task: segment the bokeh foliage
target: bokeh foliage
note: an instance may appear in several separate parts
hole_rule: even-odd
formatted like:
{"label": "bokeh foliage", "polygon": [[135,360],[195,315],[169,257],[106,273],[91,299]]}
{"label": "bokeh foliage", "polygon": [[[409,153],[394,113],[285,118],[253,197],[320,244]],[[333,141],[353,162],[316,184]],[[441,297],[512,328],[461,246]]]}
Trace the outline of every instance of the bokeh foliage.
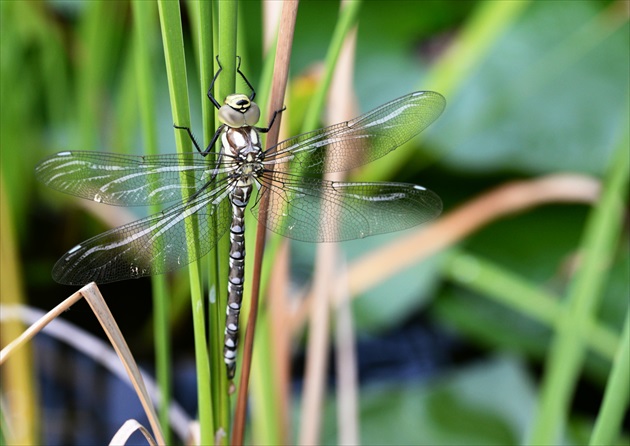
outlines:
{"label": "bokeh foliage", "polygon": [[[605,182],[612,174],[614,153],[627,142],[630,68],[629,17],[621,1],[482,2],[394,1],[363,3],[359,14],[355,80],[358,107],[362,112],[412,90],[437,88],[448,97],[447,111],[419,143],[410,144],[357,174],[354,178],[402,180],[421,184],[441,194],[446,212],[487,190],[512,179],[526,179],[549,173],[570,172],[590,175]],[[436,325],[453,331],[480,350],[477,362],[426,381],[413,376],[407,381],[369,383],[361,390],[361,437],[364,443],[483,444],[517,444],[529,439],[535,422],[540,389],[533,369],[544,375],[545,362],[554,333],[554,323],[542,322],[516,307],[489,296],[488,287],[468,285],[455,277],[453,259],[462,254],[504,278],[512,274],[526,285],[566,303],[591,206],[555,204],[499,220],[462,241],[458,247],[418,264],[352,302],[359,333],[369,337],[393,330],[419,312]],[[104,224],[79,208],[74,200],[44,189],[34,183],[33,168],[40,158],[62,149],[99,150],[143,153],[132,44],[132,10],[128,2],[4,2],[0,3],[0,135],[3,212],[10,216],[28,303],[44,306],[33,294],[65,295],[49,279],[50,266],[65,249],[105,228]],[[313,73],[325,55],[338,15],[338,2],[301,2],[291,65],[292,75],[285,119],[294,134],[300,131],[307,102],[315,88]],[[618,340],[628,312],[630,258],[627,227],[618,230],[609,268],[598,272],[605,282],[592,317]],[[255,2],[239,3],[238,49],[244,69],[255,86],[262,75],[261,6]],[[153,81],[158,152],[174,152],[175,143],[161,40],[157,39],[149,50],[154,61]],[[201,105],[206,85],[198,85],[191,21],[184,17],[192,125],[201,134]],[[555,436],[567,444],[587,443],[595,414],[570,410],[567,428]],[[613,358],[590,351],[583,369],[583,381],[603,392]],[[293,245],[295,281],[309,280],[314,247],[297,243]],[[345,250],[351,260],[398,237],[393,235],[345,243]],[[445,69],[448,76],[435,78],[444,53],[458,47],[471,50]],[[325,441],[335,443],[332,402],[327,414]],[[175,302],[174,318],[185,318],[187,299]],[[185,286],[174,294],[185,294]]]}

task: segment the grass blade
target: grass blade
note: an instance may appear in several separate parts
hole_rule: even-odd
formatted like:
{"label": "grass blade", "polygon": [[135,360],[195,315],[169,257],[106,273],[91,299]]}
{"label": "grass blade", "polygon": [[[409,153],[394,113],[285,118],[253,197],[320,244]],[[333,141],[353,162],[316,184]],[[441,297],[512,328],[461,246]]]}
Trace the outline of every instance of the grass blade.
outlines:
{"label": "grass blade", "polygon": [[630,173],[630,164],[627,151],[630,144],[630,133],[627,125],[629,116],[625,115],[624,133],[614,154],[610,168],[605,180],[601,199],[592,210],[589,216],[580,248],[582,255],[582,261],[570,286],[566,302],[565,310],[557,322],[557,333],[550,348],[546,363],[546,371],[542,384],[540,405],[534,426],[530,443],[537,444],[547,444],[556,443],[565,425],[571,399],[586,353],[587,338],[584,330],[596,316],[597,306],[607,275],[608,268],[612,261],[623,222],[623,218],[628,190],[628,180]]}
{"label": "grass blade", "polygon": [[[181,22],[181,14],[179,2],[165,1],[158,1],[170,96],[174,122],[178,125],[190,127],[187,79]],[[202,283],[198,263],[194,262],[189,265],[189,275],[191,291],[191,302],[193,314],[193,326],[195,341],[195,349],[197,376],[199,415],[202,444],[210,444],[214,443],[213,411],[211,401],[210,375],[206,336],[205,309],[202,290]],[[185,132],[175,130],[177,150],[179,153],[190,152],[192,148],[191,142]],[[195,243],[190,241],[196,239],[196,234],[187,232],[188,246],[194,249]],[[181,181],[185,182],[189,179],[183,174]],[[197,258],[193,253],[190,257]]]}
{"label": "grass blade", "polygon": [[320,119],[325,101],[332,81],[334,70],[342,48],[343,43],[351,29],[355,24],[361,4],[360,0],[345,2],[338,19],[326,56],[324,73],[320,82],[307,110],[301,132],[307,132],[316,129],[319,125]]}
{"label": "grass blade", "polygon": [[[208,255],[207,269],[209,289],[208,325],[213,412],[215,417],[214,423],[223,433],[215,432],[215,438],[217,442],[223,444],[227,432],[229,432],[230,412],[229,400],[225,391],[226,386],[223,356],[223,333],[225,326],[225,300],[222,296],[222,291],[226,289],[227,272],[223,265],[227,265],[227,257],[223,248],[227,241],[222,239],[215,250]],[[204,147],[209,144],[216,130],[214,106],[205,93],[210,85],[214,76],[215,57],[214,52],[214,3],[205,1],[195,2],[195,17],[197,33],[196,37],[198,52],[202,118]],[[217,227],[216,215],[213,215],[210,223],[213,227]],[[220,142],[213,148],[216,153],[220,148]]]}
{"label": "grass blade", "polygon": [[[155,89],[152,77],[153,67],[150,44],[156,36],[157,25],[156,18],[157,10],[154,3],[136,0],[132,2],[134,25],[134,56],[136,76],[136,83],[145,151],[149,155],[157,154],[158,148],[155,109]],[[156,355],[156,376],[162,397],[159,411],[160,421],[164,431],[164,437],[167,444],[171,444],[171,434],[168,420],[171,397],[171,349],[169,331],[170,300],[165,275],[151,276],[153,294],[155,355]],[[159,211],[159,207],[153,206],[150,212],[155,213]]]}
{"label": "grass blade", "polygon": [[630,397],[630,385],[628,379],[630,375],[630,307],[626,315],[626,321],[623,329],[619,346],[613,365],[607,385],[603,402],[590,441],[589,445],[600,445],[613,444],[620,432],[624,414],[627,410]]}

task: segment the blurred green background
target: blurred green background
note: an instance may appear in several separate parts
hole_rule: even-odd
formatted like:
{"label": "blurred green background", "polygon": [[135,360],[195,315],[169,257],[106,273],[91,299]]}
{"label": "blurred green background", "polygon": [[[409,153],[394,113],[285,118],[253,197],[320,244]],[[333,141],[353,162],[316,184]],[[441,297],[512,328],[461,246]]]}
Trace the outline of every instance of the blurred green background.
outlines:
{"label": "blurred green background", "polygon": [[[595,1],[393,1],[364,3],[359,11],[354,86],[359,108],[363,112],[413,90],[433,89],[447,97],[447,109],[421,140],[367,167],[359,178],[414,182],[434,190],[442,197],[446,212],[505,182],[552,173],[579,173],[603,180],[610,170],[613,156],[628,131],[630,48],[627,2]],[[574,265],[591,207],[583,204],[549,204],[494,222],[462,241],[454,252],[438,254],[352,301],[358,336],[375,337],[421,323],[457,339],[467,353],[437,374],[366,383],[360,390],[361,440],[367,444],[520,444],[530,437],[535,418],[540,381],[553,332],[551,325],[457,280],[449,272],[453,255],[467,254],[562,300],[574,279]],[[40,159],[59,150],[99,150],[143,154],[134,76],[131,9],[129,2],[3,1],[0,5],[1,59],[0,136],[2,180],[3,274],[9,274],[6,237],[14,241],[18,280],[24,288],[24,302],[47,310],[73,290],[54,284],[49,273],[56,259],[71,246],[106,229],[105,224],[72,199],[35,184],[33,168]],[[293,48],[286,118],[295,133],[301,128],[302,98],[312,95],[311,74],[325,56],[339,12],[339,2],[304,1],[300,4]],[[561,432],[562,444],[584,444],[588,440],[611,365],[611,359],[589,351],[570,413],[568,429]],[[595,316],[598,323],[618,336],[629,308],[629,259],[627,222],[618,235]],[[114,315],[138,330],[131,345],[150,356],[151,346],[144,343],[150,308],[148,280],[132,286],[109,285]],[[248,78],[256,87],[262,67],[261,3],[240,2],[238,51]],[[173,152],[175,146],[161,38],[157,29],[153,49],[159,153]],[[184,13],[193,130],[202,133],[200,106],[206,87],[197,81],[189,18]],[[296,243],[293,268],[297,281],[308,280],[314,246]],[[396,234],[343,244],[351,260],[400,236]],[[334,404],[326,409],[326,443],[335,443]],[[182,346],[189,342],[187,309],[175,325]],[[68,317],[96,333],[92,320],[79,310]],[[133,301],[114,297],[134,293]],[[2,300],[8,300],[4,286]]]}

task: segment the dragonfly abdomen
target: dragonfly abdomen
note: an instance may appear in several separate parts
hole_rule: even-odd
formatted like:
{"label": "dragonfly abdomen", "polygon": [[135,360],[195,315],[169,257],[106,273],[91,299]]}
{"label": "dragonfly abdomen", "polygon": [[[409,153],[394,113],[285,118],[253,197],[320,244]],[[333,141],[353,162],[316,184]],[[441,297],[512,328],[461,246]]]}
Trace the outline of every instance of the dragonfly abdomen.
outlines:
{"label": "dragonfly abdomen", "polygon": [[236,363],[236,354],[238,343],[239,317],[243,293],[245,250],[245,209],[251,195],[252,185],[247,186],[236,186],[230,194],[230,200],[232,204],[232,222],[230,228],[230,244],[227,311],[224,346],[224,359],[227,369],[228,379],[232,379],[235,373]]}

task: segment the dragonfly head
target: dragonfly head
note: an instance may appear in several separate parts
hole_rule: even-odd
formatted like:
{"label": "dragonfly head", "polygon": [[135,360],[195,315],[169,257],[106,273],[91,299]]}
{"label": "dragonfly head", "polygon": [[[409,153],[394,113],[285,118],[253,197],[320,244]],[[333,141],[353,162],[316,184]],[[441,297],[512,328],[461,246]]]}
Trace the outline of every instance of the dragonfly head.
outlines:
{"label": "dragonfly head", "polygon": [[224,123],[230,127],[237,128],[249,126],[254,126],[258,121],[260,117],[260,110],[256,103],[252,102],[245,94],[233,94],[227,96],[225,100],[224,105],[219,108],[219,119]]}

